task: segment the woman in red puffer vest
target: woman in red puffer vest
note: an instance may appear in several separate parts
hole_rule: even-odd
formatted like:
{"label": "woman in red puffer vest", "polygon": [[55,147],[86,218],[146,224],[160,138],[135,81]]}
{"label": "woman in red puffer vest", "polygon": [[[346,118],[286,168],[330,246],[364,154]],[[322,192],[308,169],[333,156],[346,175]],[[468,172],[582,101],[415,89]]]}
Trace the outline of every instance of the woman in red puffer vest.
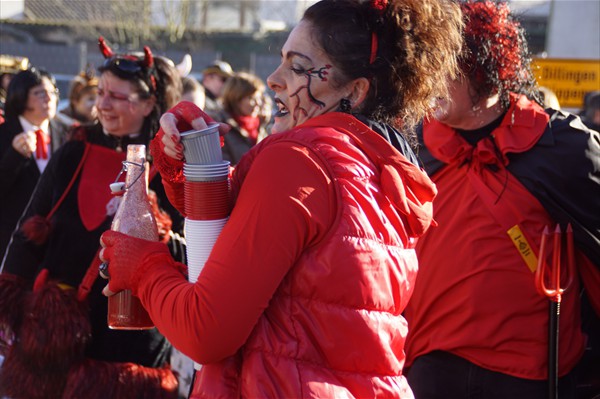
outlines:
{"label": "woman in red puffer vest", "polygon": [[[385,397],[408,398],[414,397],[402,373],[407,325],[401,314],[409,299],[417,270],[414,248],[417,239],[431,224],[431,202],[436,193],[434,185],[416,164],[416,159],[399,128],[406,132],[428,111],[430,96],[442,93],[448,74],[453,75],[460,42],[461,18],[455,3],[435,0],[361,1],[322,1],[310,7],[283,47],[281,64],[267,80],[278,107],[271,136],[257,144],[241,160],[231,175],[234,207],[195,283],[188,282],[162,244],[140,240],[110,231],[103,234],[101,259],[108,264],[109,283],[104,291],[107,296],[127,288],[138,296],[160,331],[181,351],[202,365],[193,384],[191,398]],[[204,128],[212,120],[190,103],[180,103],[163,116],[160,130],[151,148],[171,203],[184,212],[183,154],[179,131]],[[408,27],[412,22],[424,34],[414,35]],[[397,42],[407,47],[398,51]]]}

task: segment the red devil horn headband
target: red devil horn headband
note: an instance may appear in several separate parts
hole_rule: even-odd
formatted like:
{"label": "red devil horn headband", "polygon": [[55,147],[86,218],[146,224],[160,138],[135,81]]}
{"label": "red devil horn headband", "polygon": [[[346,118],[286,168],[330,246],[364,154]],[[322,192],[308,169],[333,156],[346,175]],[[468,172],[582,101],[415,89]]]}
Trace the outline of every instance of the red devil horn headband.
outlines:
{"label": "red devil horn headband", "polygon": [[103,37],[99,37],[98,42],[99,47],[100,51],[104,57],[104,58],[109,59],[107,58],[112,58],[114,55],[113,51],[108,46],[105,41]]}
{"label": "red devil horn headband", "polygon": [[[99,48],[102,54],[106,59],[114,57],[114,53],[107,44],[103,37],[99,37],[98,42]],[[145,54],[143,65],[148,68],[152,67],[154,63],[154,58],[150,49],[147,45],[144,48],[144,56]]]}
{"label": "red devil horn headband", "polygon": [[149,47],[148,46],[144,46],[144,56],[145,54],[144,62],[144,66],[148,67],[146,68],[150,68],[153,66],[154,62],[153,56],[151,51]]}

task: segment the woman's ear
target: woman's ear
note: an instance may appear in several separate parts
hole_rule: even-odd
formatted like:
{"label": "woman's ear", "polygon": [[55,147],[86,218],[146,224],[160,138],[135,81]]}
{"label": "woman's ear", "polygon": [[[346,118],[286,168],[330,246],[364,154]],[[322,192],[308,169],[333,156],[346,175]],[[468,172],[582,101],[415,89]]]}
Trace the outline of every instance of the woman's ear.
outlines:
{"label": "woman's ear", "polygon": [[368,93],[370,86],[370,81],[366,78],[362,77],[354,80],[351,84],[351,88],[352,90],[349,96],[345,97],[349,99],[352,104],[352,108],[354,109],[359,107],[365,99]]}
{"label": "woman's ear", "polygon": [[153,95],[145,101],[143,103],[143,111],[144,117],[147,117],[153,110],[156,103],[156,97]]}

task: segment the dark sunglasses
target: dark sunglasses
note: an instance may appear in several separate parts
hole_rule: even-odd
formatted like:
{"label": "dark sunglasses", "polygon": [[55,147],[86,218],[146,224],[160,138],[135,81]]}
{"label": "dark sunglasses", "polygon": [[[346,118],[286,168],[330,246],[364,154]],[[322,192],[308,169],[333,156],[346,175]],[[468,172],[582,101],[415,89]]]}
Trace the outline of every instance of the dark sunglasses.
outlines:
{"label": "dark sunglasses", "polygon": [[115,69],[123,74],[132,76],[133,77],[137,77],[142,79],[148,83],[151,90],[156,91],[156,81],[150,68],[146,68],[142,63],[143,61],[138,59],[118,57],[119,56],[105,59],[103,66],[104,69]]}
{"label": "dark sunglasses", "polygon": [[136,60],[124,58],[117,58],[113,57],[105,60],[103,66],[105,68],[109,69],[113,67],[117,69],[122,72],[130,74],[135,74],[140,72],[144,69],[139,60]]}

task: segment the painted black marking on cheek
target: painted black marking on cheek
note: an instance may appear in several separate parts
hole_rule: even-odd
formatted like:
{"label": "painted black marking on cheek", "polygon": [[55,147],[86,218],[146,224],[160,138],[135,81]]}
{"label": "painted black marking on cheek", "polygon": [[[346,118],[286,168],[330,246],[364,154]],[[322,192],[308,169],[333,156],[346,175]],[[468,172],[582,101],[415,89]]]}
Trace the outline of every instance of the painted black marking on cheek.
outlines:
{"label": "painted black marking on cheek", "polygon": [[313,76],[315,76],[319,77],[321,81],[326,81],[328,80],[327,76],[329,73],[329,71],[327,71],[333,67],[327,63],[325,66],[320,68],[316,70],[313,68],[307,71],[307,72]]}
{"label": "painted black marking on cheek", "polygon": [[312,78],[315,77],[319,78],[320,81],[325,82],[328,80],[327,76],[332,65],[327,64],[319,69],[312,68],[307,70],[305,74],[307,78],[307,84],[306,86],[308,95],[310,100],[321,108],[325,106],[325,103],[321,101],[314,97],[311,90]]}

